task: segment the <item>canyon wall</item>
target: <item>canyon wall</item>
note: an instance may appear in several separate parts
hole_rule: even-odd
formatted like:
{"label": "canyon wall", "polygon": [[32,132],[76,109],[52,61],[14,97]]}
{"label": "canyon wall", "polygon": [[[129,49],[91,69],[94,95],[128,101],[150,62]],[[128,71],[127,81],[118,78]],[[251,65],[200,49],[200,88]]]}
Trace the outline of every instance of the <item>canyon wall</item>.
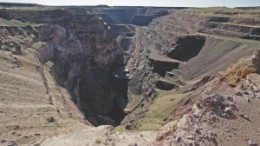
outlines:
{"label": "canyon wall", "polygon": [[[51,72],[59,85],[66,88],[70,93],[73,100],[93,125],[100,125],[105,124],[116,125],[120,124],[131,126],[133,122],[143,117],[148,107],[160,92],[179,88],[185,85],[188,80],[202,77],[208,74],[214,73],[222,69],[239,58],[243,55],[248,55],[258,48],[255,40],[259,37],[257,24],[260,22],[256,19],[241,19],[235,14],[227,12],[220,17],[218,12],[210,10],[175,8],[119,7],[98,6],[94,7],[40,7],[22,10],[20,9],[0,9],[0,17],[9,23],[14,19],[18,20],[17,24],[26,25],[30,24],[37,33],[37,39],[44,44],[39,51],[39,58],[42,64],[46,64],[48,61],[54,63],[51,67]],[[259,14],[249,13],[245,11],[240,14],[254,16]]]}
{"label": "canyon wall", "polygon": [[46,43],[39,51],[39,59],[43,64],[51,60],[54,64],[52,68],[52,73],[55,77],[57,82],[62,86],[66,87],[71,94],[74,101],[85,115],[86,119],[94,125],[102,125],[107,124],[114,125],[118,125],[124,116],[123,110],[127,103],[127,79],[125,76],[122,50],[117,45],[114,37],[109,29],[99,20],[97,16],[91,16],[85,21],[70,21],[60,22],[60,25],[44,25],[37,28],[39,31],[39,39]]}

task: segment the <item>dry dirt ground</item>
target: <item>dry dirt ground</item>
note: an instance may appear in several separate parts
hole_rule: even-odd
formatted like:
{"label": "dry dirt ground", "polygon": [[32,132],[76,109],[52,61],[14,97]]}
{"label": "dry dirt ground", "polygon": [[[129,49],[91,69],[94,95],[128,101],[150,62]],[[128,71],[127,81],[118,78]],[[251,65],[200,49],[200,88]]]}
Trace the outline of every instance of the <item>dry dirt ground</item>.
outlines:
{"label": "dry dirt ground", "polygon": [[105,145],[112,146],[149,146],[151,142],[155,137],[157,132],[153,131],[130,132],[122,131],[115,131],[113,127],[109,126],[100,126],[98,127],[92,128],[79,131],[69,134],[61,136],[54,137],[50,139],[48,139],[41,144],[41,146],[52,146],[50,145],[60,146],[107,146]]}

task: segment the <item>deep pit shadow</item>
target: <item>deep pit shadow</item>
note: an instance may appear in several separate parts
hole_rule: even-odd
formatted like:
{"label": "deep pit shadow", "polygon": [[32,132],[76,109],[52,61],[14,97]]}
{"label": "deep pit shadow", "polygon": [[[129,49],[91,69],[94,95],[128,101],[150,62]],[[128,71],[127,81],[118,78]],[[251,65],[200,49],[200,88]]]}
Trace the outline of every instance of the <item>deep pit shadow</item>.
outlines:
{"label": "deep pit shadow", "polygon": [[58,85],[66,88],[71,95],[72,99],[79,109],[83,114],[88,122],[92,124],[93,126],[108,125],[116,126],[120,125],[125,116],[124,109],[128,102],[127,91],[128,93],[128,79],[123,66],[117,66],[110,69],[104,69],[99,67],[90,60],[92,59],[85,59],[84,64],[79,67],[77,73],[72,75],[70,72],[74,70],[70,63],[58,61],[53,61],[58,64],[55,64],[52,68],[52,73]]}
{"label": "deep pit shadow", "polygon": [[[125,78],[124,73],[120,72],[124,69],[120,68],[119,72],[115,69],[111,72],[107,72],[100,70],[92,72],[92,76],[88,76],[83,80],[88,81],[80,85],[83,87],[80,92],[82,96],[81,97],[81,101],[83,105],[79,107],[85,106],[82,110],[86,118],[91,124],[95,126],[106,125],[110,125],[115,126],[120,125],[125,116],[124,109],[126,107],[128,100],[127,96],[128,86],[127,82],[129,81]],[[94,80],[92,84],[89,84],[90,80]],[[89,87],[92,86],[90,90],[89,90],[84,87]],[[88,78],[90,77],[93,79]]]}
{"label": "deep pit shadow", "polygon": [[201,36],[182,36],[177,39],[176,43],[171,45],[174,49],[171,49],[167,54],[167,56],[173,59],[175,59],[181,61],[187,61],[192,58],[198,55],[201,50],[203,47],[206,41],[206,38]]}

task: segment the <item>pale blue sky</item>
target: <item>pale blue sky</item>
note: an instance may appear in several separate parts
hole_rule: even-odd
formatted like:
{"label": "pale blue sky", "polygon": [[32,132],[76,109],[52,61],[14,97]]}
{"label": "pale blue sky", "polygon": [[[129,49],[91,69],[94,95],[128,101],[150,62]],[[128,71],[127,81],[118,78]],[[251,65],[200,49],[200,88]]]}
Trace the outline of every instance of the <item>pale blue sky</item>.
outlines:
{"label": "pale blue sky", "polygon": [[124,6],[157,6],[182,7],[199,7],[220,6],[235,7],[256,6],[260,6],[260,0],[0,0],[0,2],[12,2],[31,3],[35,3],[49,5],[91,5],[106,4],[111,6],[115,6],[119,5]]}

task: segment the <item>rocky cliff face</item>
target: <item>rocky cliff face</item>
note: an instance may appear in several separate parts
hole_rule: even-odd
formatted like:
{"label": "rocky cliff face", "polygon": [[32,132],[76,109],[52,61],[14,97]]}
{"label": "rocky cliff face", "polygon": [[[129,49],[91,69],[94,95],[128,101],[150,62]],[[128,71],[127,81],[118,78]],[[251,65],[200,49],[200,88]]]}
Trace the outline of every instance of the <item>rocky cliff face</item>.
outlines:
{"label": "rocky cliff face", "polygon": [[103,124],[118,125],[124,116],[123,110],[127,103],[127,79],[125,76],[122,50],[117,45],[114,37],[111,32],[97,16],[91,16],[84,22],[66,21],[66,24],[61,23],[61,25],[44,25],[38,27],[39,33],[39,39],[46,43],[39,51],[39,56],[41,63],[45,63],[51,60],[54,64],[52,68],[52,73],[60,85],[66,87],[72,95],[74,101],[85,115],[88,120],[94,125],[105,125]]}
{"label": "rocky cliff face", "polygon": [[[69,101],[70,97],[91,124],[95,126],[110,124],[114,126],[119,125],[127,129],[135,129],[142,124],[151,129],[156,129],[148,125],[156,120],[157,124],[168,123],[160,132],[155,143],[159,145],[164,144],[208,144],[215,143],[218,138],[215,134],[219,131],[208,132],[201,124],[205,124],[209,128],[216,116],[231,120],[221,115],[225,113],[225,108],[229,108],[231,103],[229,95],[235,98],[234,87],[243,84],[245,80],[251,83],[258,75],[247,75],[252,72],[259,73],[258,63],[259,54],[254,54],[253,65],[235,64],[223,75],[208,76],[222,70],[242,57],[246,56],[259,49],[259,41],[255,41],[259,38],[258,28],[259,20],[254,17],[259,15],[258,11],[237,10],[193,9],[161,8],[129,7],[110,7],[106,6],[88,7],[49,7],[33,5],[25,8],[0,9],[1,41],[1,50],[9,52],[19,56],[38,53],[34,58],[39,58],[35,67],[42,78],[42,85],[46,90],[46,96],[51,107],[58,107],[55,114],[74,120],[84,121],[81,115]],[[24,48],[29,48],[39,43],[37,51],[26,52]],[[201,136],[187,135],[192,130],[192,126],[198,127],[194,133],[201,133]],[[142,144],[146,145],[152,139],[146,140],[142,137]],[[216,102],[222,109],[211,104]],[[202,123],[197,117],[209,122]],[[209,140],[207,143],[203,141],[206,136]],[[203,79],[192,87],[195,81]],[[210,110],[203,116],[204,110]],[[246,89],[243,95],[250,91]],[[163,94],[168,96],[161,99]],[[114,138],[121,137],[114,134]],[[50,121],[56,120],[50,117]],[[114,141],[110,141],[111,145]]]}
{"label": "rocky cliff face", "polygon": [[[32,10],[24,10],[22,14],[19,10],[1,10],[0,14],[3,19],[10,20],[14,18],[23,22],[30,22],[36,24],[43,23],[44,25],[34,27],[38,33],[38,40],[45,43],[39,50],[39,59],[43,65],[49,61],[53,62],[52,73],[59,85],[68,89],[72,96],[74,101],[85,115],[90,122],[94,125],[104,125],[102,124],[118,125],[125,116],[125,108],[132,93],[128,91],[129,70],[124,68],[129,56],[122,51],[128,51],[135,29],[133,24],[140,25],[146,25],[154,18],[168,14],[169,9],[155,8],[143,8],[119,7],[115,8],[91,7],[77,9],[73,8],[67,8],[63,10],[55,9],[36,11],[31,14]],[[160,63],[155,63],[155,66],[160,67]],[[137,86],[132,83],[131,87]],[[155,69],[159,73],[159,68]],[[140,96],[143,91],[139,91]],[[164,68],[168,66],[165,63]]]}

